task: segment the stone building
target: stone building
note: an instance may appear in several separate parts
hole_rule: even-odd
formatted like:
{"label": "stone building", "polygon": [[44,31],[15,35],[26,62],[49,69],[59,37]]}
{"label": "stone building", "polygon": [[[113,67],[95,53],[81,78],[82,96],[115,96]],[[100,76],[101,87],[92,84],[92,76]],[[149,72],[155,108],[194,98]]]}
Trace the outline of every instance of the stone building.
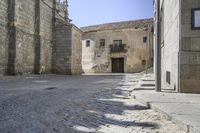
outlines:
{"label": "stone building", "polygon": [[152,67],[153,57],[153,19],[143,19],[145,20],[140,20],[121,22],[104,24],[85,27],[80,28],[83,32],[82,51],[82,67],[84,72],[87,73],[129,73],[140,72],[145,69],[145,62],[147,63],[146,67]]}
{"label": "stone building", "polygon": [[[73,54],[66,54],[68,52],[72,53],[73,48],[81,45],[81,42],[77,41],[77,39],[81,40],[82,32],[72,24],[67,21],[66,16],[69,15],[65,12],[66,6],[56,0],[1,0],[0,3],[0,58],[1,56],[0,65],[0,75],[6,75],[27,74],[36,73],[34,74],[45,73],[60,73],[64,74],[69,73],[73,73],[74,70],[70,70],[66,67],[61,70],[57,71],[57,70],[65,60],[71,61],[69,64],[79,71],[81,65],[73,65],[76,64],[80,64],[81,60],[80,54],[74,56]],[[68,27],[70,30],[68,34],[63,33],[59,33],[55,32],[59,29],[61,23],[63,27]],[[72,38],[71,34],[75,34],[79,38]],[[61,36],[64,37],[63,42],[59,41]],[[81,48],[78,48],[78,53],[81,53]],[[62,56],[58,56],[62,53],[66,53]],[[57,22],[61,22],[59,26]]]}
{"label": "stone building", "polygon": [[[200,0],[161,0],[160,3],[160,19],[159,17],[160,23],[160,29],[161,27],[160,33],[161,55],[161,90],[168,90],[178,92],[185,92],[200,93]],[[157,12],[156,11],[156,1],[154,0],[155,10],[154,12],[156,21],[156,16]],[[156,22],[155,25],[156,28]]]}
{"label": "stone building", "polygon": [[57,20],[56,22],[55,33],[55,37],[54,41],[57,42],[54,44],[53,55],[53,64],[54,68],[53,69],[53,73],[60,74],[81,74],[82,72],[81,60],[82,52],[81,42],[82,40],[82,31],[74,25],[72,24],[65,24],[64,21],[60,20]]}

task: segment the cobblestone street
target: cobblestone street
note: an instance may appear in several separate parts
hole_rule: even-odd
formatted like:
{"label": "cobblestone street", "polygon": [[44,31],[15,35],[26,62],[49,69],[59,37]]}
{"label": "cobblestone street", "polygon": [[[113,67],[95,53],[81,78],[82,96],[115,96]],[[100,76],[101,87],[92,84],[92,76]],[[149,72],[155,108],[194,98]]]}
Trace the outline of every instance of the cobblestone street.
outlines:
{"label": "cobblestone street", "polygon": [[185,133],[180,128],[170,121],[163,115],[149,109],[131,97],[132,86],[137,85],[137,79],[141,77],[140,73],[133,75],[122,75],[82,76],[60,76],[56,75],[34,76],[25,76],[13,78],[11,77],[0,80],[0,133],[74,133],[78,132],[85,133],[89,132],[108,133],[181,133]]}

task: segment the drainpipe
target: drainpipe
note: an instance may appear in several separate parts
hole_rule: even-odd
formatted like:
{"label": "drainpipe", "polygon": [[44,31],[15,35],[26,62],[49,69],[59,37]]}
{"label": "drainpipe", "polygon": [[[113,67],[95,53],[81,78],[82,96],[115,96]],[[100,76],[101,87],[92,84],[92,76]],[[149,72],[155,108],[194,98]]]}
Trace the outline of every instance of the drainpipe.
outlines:
{"label": "drainpipe", "polygon": [[[148,32],[148,28],[146,31],[147,38],[146,43],[146,49],[145,47],[146,51],[145,49],[146,54],[146,58],[145,69],[146,77],[147,75],[148,71],[147,73],[148,70],[146,69],[148,69],[147,64],[148,66],[148,62],[147,53],[148,55],[147,48],[148,50],[147,45],[149,44],[148,39],[149,39]],[[149,26],[148,27],[149,29]]]}
{"label": "drainpipe", "polygon": [[162,91],[161,90],[161,52],[160,37],[160,0],[156,0],[156,15],[157,13],[156,20],[156,41],[155,45],[156,45],[155,49],[156,47],[155,52],[155,63],[156,61],[155,66],[155,90],[158,92]]}
{"label": "drainpipe", "polygon": [[147,73],[148,69],[147,71],[148,67],[149,66],[147,66],[149,62],[147,61],[149,61],[147,55],[148,55],[147,48],[148,50],[149,40],[148,42],[149,38],[148,34],[149,26],[150,25],[147,25],[146,34],[147,37],[145,50],[146,54],[145,59],[146,57],[145,61],[146,60],[145,66],[145,70],[146,76],[148,72]]}

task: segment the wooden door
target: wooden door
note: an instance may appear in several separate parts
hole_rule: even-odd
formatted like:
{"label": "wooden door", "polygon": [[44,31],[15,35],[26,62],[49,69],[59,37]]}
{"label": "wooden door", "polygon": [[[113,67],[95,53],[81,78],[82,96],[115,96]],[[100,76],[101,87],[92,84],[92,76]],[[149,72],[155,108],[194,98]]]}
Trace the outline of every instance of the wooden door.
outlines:
{"label": "wooden door", "polygon": [[124,58],[112,58],[112,73],[124,73]]}

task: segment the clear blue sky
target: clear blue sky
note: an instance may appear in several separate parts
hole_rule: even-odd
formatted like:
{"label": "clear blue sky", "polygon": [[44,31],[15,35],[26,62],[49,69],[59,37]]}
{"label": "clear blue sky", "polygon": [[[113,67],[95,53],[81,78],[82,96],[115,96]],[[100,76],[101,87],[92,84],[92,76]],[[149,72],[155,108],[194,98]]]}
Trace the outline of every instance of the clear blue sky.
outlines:
{"label": "clear blue sky", "polygon": [[70,19],[73,19],[72,23],[73,23],[79,27],[104,23],[131,20],[138,19],[149,18],[153,16],[153,0],[68,0],[69,5],[69,9]]}

